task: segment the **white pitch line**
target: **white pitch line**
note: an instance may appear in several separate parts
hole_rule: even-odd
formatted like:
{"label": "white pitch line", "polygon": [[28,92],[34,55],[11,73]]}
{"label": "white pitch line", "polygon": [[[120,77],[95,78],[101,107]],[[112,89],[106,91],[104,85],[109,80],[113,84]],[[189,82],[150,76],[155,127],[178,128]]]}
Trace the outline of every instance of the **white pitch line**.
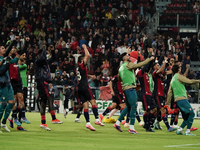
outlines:
{"label": "white pitch line", "polygon": [[189,148],[200,149],[200,147],[175,147],[178,148]]}
{"label": "white pitch line", "polygon": [[[183,147],[186,146],[199,145],[200,145],[200,143],[196,143],[198,144],[187,144],[177,145],[173,145],[163,146],[166,147],[180,147],[189,148],[187,147]],[[198,147],[199,148],[200,150],[200,147]]]}

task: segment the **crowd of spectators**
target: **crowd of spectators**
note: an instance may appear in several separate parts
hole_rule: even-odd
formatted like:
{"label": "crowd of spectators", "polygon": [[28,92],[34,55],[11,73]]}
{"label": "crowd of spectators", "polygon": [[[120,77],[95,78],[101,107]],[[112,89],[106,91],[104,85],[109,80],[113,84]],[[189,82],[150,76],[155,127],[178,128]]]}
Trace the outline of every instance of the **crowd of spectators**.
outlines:
{"label": "crowd of spectators", "polygon": [[[7,44],[14,39],[17,34],[20,38],[17,42],[17,47],[20,48],[23,46],[23,39],[25,36],[29,36],[31,42],[28,47],[27,60],[28,69],[30,74],[34,74],[34,62],[37,56],[37,51],[40,49],[45,49],[49,50],[51,46],[55,47],[56,60],[51,65],[51,76],[55,84],[62,85],[72,85],[75,74],[75,68],[77,64],[77,57],[84,53],[82,48],[82,44],[86,44],[91,55],[91,58],[88,64],[88,70],[96,75],[94,80],[100,79],[102,82],[96,82],[95,86],[105,85],[108,80],[110,75],[114,75],[119,64],[118,60],[119,56],[127,47],[140,42],[139,34],[143,28],[148,22],[155,11],[155,4],[154,0],[139,1],[135,0],[56,0],[0,0],[0,9],[2,10],[0,13],[0,29],[1,33],[0,37],[3,44]],[[51,56],[49,51],[47,57]]]}
{"label": "crowd of spectators", "polygon": [[[91,55],[89,62],[87,65],[88,73],[92,75],[89,79],[89,83],[91,87],[97,87],[106,85],[114,75],[116,75],[120,63],[119,58],[120,54],[127,51],[130,46],[132,51],[139,51],[146,58],[148,54],[148,48],[152,47],[156,54],[156,59],[163,55],[166,55],[170,58],[176,55],[178,60],[182,62],[184,51],[192,60],[197,60],[198,53],[197,52],[198,41],[195,35],[193,37],[183,41],[178,35],[176,39],[157,34],[151,38],[144,33],[140,34],[142,30],[146,25],[155,12],[155,0],[146,0],[142,1],[136,0],[5,0],[0,0],[0,9],[2,10],[0,13],[0,33],[1,42],[5,44],[14,39],[15,35],[19,35],[21,38],[17,43],[17,47],[20,48],[23,44],[23,39],[25,36],[29,36],[31,42],[28,47],[27,58],[27,62],[29,74],[34,74],[34,61],[37,56],[37,51],[40,49],[45,49],[49,50],[53,46],[55,49],[55,62],[50,65],[52,79],[54,85],[73,85],[76,74],[77,59],[83,53],[82,44],[86,44]],[[51,53],[48,52],[47,57],[51,57]]]}

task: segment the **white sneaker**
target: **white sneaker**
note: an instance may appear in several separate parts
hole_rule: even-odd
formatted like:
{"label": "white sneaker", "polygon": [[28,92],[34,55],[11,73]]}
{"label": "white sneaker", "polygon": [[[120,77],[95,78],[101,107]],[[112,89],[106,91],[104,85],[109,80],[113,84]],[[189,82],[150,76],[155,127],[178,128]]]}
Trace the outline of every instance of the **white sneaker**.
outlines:
{"label": "white sneaker", "polygon": [[179,126],[177,125],[173,125],[173,128],[179,128]]}
{"label": "white sneaker", "polygon": [[70,110],[66,109],[64,111],[64,117],[66,118],[69,111]]}
{"label": "white sneaker", "polygon": [[80,123],[82,122],[78,119],[75,119],[75,122]]}
{"label": "white sneaker", "polygon": [[142,122],[141,120],[139,123],[139,126],[143,126],[144,124],[143,120]]}
{"label": "white sneaker", "polygon": [[40,127],[48,131],[52,131],[51,130],[47,125],[48,124],[40,124]]}
{"label": "white sneaker", "polygon": [[125,128],[128,128],[129,126],[128,122],[127,124],[126,122],[124,125]]}
{"label": "white sneaker", "polygon": [[6,124],[1,124],[1,126],[5,131],[9,132],[11,131],[7,128]]}

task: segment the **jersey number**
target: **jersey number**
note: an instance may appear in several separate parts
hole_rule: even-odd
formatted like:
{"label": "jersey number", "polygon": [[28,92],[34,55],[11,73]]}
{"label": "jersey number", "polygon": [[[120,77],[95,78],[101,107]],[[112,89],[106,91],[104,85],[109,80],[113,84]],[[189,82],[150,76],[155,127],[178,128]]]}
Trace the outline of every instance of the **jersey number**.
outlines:
{"label": "jersey number", "polygon": [[79,71],[77,69],[77,80],[80,81],[81,80],[81,76]]}

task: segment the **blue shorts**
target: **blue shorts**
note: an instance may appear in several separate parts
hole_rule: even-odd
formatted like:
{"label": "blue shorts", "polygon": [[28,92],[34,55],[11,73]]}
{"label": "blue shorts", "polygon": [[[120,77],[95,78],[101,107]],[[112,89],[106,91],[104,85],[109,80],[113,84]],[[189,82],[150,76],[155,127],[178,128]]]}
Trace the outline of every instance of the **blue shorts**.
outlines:
{"label": "blue shorts", "polygon": [[14,100],[14,94],[13,89],[11,85],[7,86],[6,86],[2,88],[0,88],[0,102],[8,102],[10,100]]}

